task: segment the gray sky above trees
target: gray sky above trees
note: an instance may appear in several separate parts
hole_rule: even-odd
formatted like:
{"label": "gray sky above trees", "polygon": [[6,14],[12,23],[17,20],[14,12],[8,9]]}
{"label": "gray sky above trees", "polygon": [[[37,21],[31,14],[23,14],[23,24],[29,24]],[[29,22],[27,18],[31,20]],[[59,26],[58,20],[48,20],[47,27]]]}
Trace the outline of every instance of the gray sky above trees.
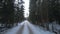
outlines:
{"label": "gray sky above trees", "polygon": [[25,2],[24,5],[24,10],[25,8],[24,12],[24,16],[26,19],[29,15],[29,0],[22,0]]}

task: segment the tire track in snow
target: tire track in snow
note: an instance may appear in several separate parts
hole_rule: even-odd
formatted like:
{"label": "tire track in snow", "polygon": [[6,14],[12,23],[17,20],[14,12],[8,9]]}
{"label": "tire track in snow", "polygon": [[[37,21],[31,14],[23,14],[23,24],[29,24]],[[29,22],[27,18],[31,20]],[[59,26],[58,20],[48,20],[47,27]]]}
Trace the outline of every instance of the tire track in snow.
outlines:
{"label": "tire track in snow", "polygon": [[29,30],[27,26],[27,22],[26,24],[25,22],[23,32],[22,34],[29,34]]}
{"label": "tire track in snow", "polygon": [[29,26],[28,25],[29,33],[29,34],[33,34],[33,31],[31,30]]}
{"label": "tire track in snow", "polygon": [[18,30],[16,34],[22,34],[23,32],[24,26],[23,24],[19,30]]}

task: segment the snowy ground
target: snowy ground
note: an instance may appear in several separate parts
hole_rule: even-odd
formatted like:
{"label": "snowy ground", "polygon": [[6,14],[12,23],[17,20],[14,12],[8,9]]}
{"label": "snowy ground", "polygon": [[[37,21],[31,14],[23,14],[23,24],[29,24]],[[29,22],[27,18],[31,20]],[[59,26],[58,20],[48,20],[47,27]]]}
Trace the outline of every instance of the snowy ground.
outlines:
{"label": "snowy ground", "polygon": [[10,29],[3,33],[4,34],[54,34],[54,33],[47,31],[44,30],[39,27],[32,24],[26,20],[24,21],[23,22],[18,24],[18,26],[14,27],[11,29]]}

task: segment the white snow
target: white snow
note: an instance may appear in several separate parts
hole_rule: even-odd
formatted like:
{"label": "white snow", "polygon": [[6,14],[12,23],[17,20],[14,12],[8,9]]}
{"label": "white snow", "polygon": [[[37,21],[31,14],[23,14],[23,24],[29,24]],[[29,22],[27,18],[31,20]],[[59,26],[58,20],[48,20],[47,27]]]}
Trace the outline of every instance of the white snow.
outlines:
{"label": "white snow", "polygon": [[[23,22],[18,24],[18,26],[14,27],[13,28],[8,30],[5,34],[16,34],[20,28],[20,26],[21,28],[23,24],[24,25],[23,32],[22,34],[30,34],[29,31],[30,33],[29,29],[30,28],[32,32],[34,33],[32,34],[54,34],[54,33],[47,31],[42,30],[41,28],[37,26],[30,23],[30,22],[26,20],[24,21]],[[28,28],[28,27],[29,27],[29,28]]]}
{"label": "white snow", "polygon": [[8,30],[5,34],[16,34],[16,33],[19,29],[24,23],[23,21],[22,23],[18,23],[18,26],[14,27],[13,28]]}
{"label": "white snow", "polygon": [[29,25],[31,29],[32,31],[33,29],[34,34],[38,34],[36,33],[41,34],[55,34],[48,31],[45,31],[41,29],[37,26],[36,27],[32,24],[29,24]]}
{"label": "white snow", "polygon": [[55,21],[49,24],[49,30],[52,31],[58,32],[60,29],[60,25],[56,24],[56,21]]}
{"label": "white snow", "polygon": [[29,34],[29,31],[25,20],[23,32],[22,34]]}

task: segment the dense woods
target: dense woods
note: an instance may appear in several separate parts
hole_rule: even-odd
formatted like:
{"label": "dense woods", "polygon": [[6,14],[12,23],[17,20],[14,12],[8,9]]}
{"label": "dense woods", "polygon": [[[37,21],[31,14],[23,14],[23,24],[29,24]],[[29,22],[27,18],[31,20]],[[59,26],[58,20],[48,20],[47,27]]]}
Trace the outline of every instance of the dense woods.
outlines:
{"label": "dense woods", "polygon": [[41,26],[46,30],[51,31],[57,34],[59,34],[60,30],[60,29],[57,28],[60,28],[59,25],[60,27],[60,0],[32,0],[34,1],[30,0],[30,5],[29,9],[30,13],[29,19],[31,22],[32,23],[36,25]]}
{"label": "dense woods", "polygon": [[[7,27],[7,24],[8,26],[11,26],[12,25],[13,27],[14,23],[18,23],[18,22],[21,22],[24,19],[23,12],[24,12],[23,10],[24,10],[23,2],[24,3],[23,0],[0,0],[0,24],[5,24],[6,27]],[[20,2],[19,2],[20,1]],[[9,24],[9,25],[8,24]]]}
{"label": "dense woods", "polygon": [[36,24],[36,21],[38,23],[43,22],[41,23],[50,22],[56,21],[55,20],[59,22],[58,25],[60,22],[60,0],[32,0],[34,1],[30,0],[30,9],[29,7],[30,11],[30,17],[29,17],[32,22]]}
{"label": "dense woods", "polygon": [[[47,30],[56,33],[56,34],[60,34],[60,29],[59,28],[60,28],[60,0],[29,0],[29,8],[27,8],[28,5],[27,5],[28,3],[26,4],[26,6],[24,5],[25,2],[23,0],[0,0],[0,28],[1,30],[0,31],[3,31],[3,28],[6,28],[7,29],[7,28],[10,28],[15,26],[18,25],[23,22],[23,24],[26,24],[20,27],[24,27],[25,28],[25,25],[27,25],[28,22],[31,23],[35,25],[39,26],[39,27],[42,26],[44,30]],[[25,14],[25,10],[26,10],[26,14]],[[28,16],[28,17],[25,17],[25,16]],[[25,22],[24,20],[26,20]],[[29,16],[28,15],[29,15]],[[23,21],[24,21],[24,22]],[[29,27],[28,28],[29,28]],[[37,29],[38,29],[38,28]]]}
{"label": "dense woods", "polygon": [[[34,1],[30,0],[29,11],[30,11],[29,20],[35,24],[40,24],[41,22],[41,24],[55,21],[58,21],[58,24],[60,24],[60,0],[32,0]],[[23,11],[24,13],[24,4],[23,6],[24,2],[23,0],[0,0],[0,22],[1,24],[5,24],[7,27],[7,24],[12,24],[12,26],[15,22],[16,23],[20,22],[24,20]]]}

